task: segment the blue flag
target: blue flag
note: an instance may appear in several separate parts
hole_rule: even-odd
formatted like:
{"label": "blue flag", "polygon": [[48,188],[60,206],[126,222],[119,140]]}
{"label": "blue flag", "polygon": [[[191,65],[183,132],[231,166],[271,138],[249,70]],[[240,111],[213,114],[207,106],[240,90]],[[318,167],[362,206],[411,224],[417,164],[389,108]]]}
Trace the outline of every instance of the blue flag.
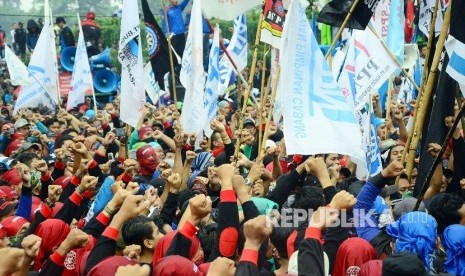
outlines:
{"label": "blue flag", "polygon": [[386,42],[389,48],[399,62],[403,65],[404,59],[404,45],[405,37],[404,28],[405,24],[404,5],[404,1],[395,0],[391,1],[391,5],[389,17],[389,23],[387,37]]}

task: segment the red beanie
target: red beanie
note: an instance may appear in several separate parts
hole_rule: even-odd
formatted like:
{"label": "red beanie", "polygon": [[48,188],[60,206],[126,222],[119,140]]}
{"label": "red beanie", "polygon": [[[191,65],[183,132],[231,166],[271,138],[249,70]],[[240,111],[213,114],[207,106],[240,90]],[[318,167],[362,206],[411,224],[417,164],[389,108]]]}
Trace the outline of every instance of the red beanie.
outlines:
{"label": "red beanie", "polygon": [[141,128],[138,133],[138,137],[141,142],[143,140],[143,136],[148,132],[153,132],[153,129],[149,126],[145,126]]}
{"label": "red beanie", "polygon": [[11,201],[11,200],[16,199],[20,196],[18,194],[15,190],[8,186],[0,186],[0,192],[4,193],[7,199]]}

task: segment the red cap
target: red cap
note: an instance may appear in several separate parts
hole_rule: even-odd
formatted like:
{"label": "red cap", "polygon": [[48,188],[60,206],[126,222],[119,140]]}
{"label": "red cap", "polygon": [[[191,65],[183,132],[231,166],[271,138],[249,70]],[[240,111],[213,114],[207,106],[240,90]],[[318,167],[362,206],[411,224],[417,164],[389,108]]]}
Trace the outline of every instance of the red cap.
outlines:
{"label": "red cap", "polygon": [[[19,196],[17,192],[12,188],[8,186],[0,186],[0,192],[3,192],[1,193],[5,194],[6,198],[11,201],[12,200],[17,199]],[[1,198],[1,194],[0,193],[0,198]]]}
{"label": "red cap", "polygon": [[53,185],[59,185],[64,189],[71,180],[72,178],[69,176],[64,176],[57,178],[53,183]]}
{"label": "red cap", "polygon": [[16,236],[23,226],[24,224],[28,223],[28,221],[22,217],[18,216],[10,216],[1,221],[2,229],[6,232],[8,237],[11,237]]}
{"label": "red cap", "polygon": [[91,20],[95,20],[95,12],[89,11],[86,15],[86,19]]}
{"label": "red cap", "polygon": [[14,186],[22,184],[22,180],[21,177],[18,172],[15,168],[13,168],[4,173],[0,178],[2,180],[7,181],[10,186]]}

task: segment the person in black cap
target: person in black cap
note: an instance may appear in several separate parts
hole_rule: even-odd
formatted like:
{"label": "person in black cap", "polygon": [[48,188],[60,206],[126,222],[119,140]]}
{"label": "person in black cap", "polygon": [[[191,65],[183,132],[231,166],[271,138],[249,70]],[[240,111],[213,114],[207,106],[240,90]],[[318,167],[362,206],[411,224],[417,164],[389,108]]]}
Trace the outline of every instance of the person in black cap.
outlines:
{"label": "person in black cap", "polygon": [[56,23],[57,25],[60,29],[61,30],[59,34],[61,50],[62,51],[69,47],[75,46],[75,39],[73,34],[70,28],[66,26],[66,22],[64,18],[62,17],[57,17],[56,19]]}
{"label": "person in black cap", "polygon": [[24,26],[23,22],[19,22],[18,24],[18,28],[15,30],[15,34],[14,39],[15,39],[16,47],[17,52],[16,53],[18,57],[24,58],[26,53],[26,48],[27,36],[26,31],[23,26]]}

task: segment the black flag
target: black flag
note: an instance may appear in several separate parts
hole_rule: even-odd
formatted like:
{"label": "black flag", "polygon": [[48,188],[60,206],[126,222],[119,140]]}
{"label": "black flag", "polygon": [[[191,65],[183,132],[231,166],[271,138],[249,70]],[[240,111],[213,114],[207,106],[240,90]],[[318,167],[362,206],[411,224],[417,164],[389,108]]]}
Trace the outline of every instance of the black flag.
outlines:
{"label": "black flag", "polygon": [[[146,37],[148,52],[153,72],[154,72],[156,81],[158,82],[160,89],[165,90],[163,78],[165,74],[170,71],[169,46],[166,38],[163,33],[163,32],[154,17],[146,0],[141,0],[144,17],[146,32]],[[173,59],[174,66],[178,65],[177,64],[177,60]]]}
{"label": "black flag", "polygon": [[[324,23],[336,27],[340,27],[348,14],[354,1],[355,0],[333,0],[325,5],[318,15],[317,22]],[[380,0],[359,0],[345,28],[356,29],[364,30],[368,24]]]}
{"label": "black flag", "polygon": [[[434,162],[434,158],[427,152],[429,143],[435,143],[442,145],[448,132],[448,129],[445,124],[445,117],[449,116],[453,116],[454,112],[455,95],[457,82],[447,74],[445,69],[449,60],[447,55],[445,55],[441,72],[438,82],[436,92],[433,98],[433,102],[428,124],[425,123],[422,133],[422,144],[421,148],[420,161],[416,183],[414,190],[414,195],[418,196],[422,189],[428,173]],[[427,186],[430,183],[426,183]]]}

